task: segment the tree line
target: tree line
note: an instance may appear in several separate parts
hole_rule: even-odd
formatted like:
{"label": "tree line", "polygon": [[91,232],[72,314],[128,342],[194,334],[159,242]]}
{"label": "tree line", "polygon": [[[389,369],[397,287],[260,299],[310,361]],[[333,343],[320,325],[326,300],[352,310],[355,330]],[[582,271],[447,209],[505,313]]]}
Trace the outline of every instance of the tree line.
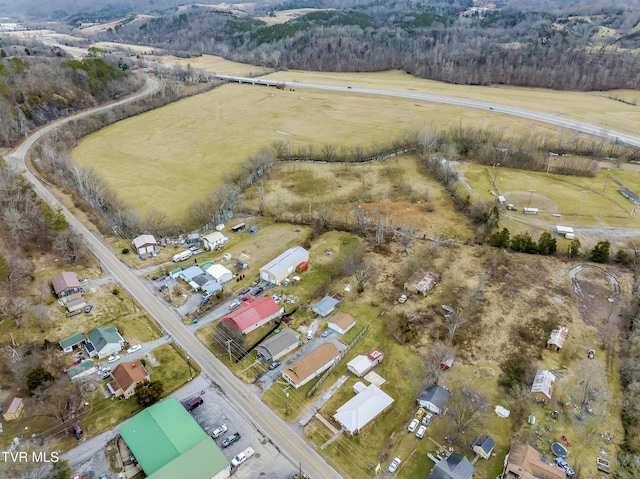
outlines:
{"label": "tree line", "polygon": [[[373,71],[401,69],[420,77],[454,83],[479,85],[502,84],[572,90],[603,90],[621,88],[637,89],[640,85],[640,64],[633,48],[640,46],[640,38],[633,29],[640,19],[640,10],[635,3],[623,10],[598,5],[563,5],[559,2],[539,3],[540,11],[515,2],[487,12],[469,12],[470,2],[462,0],[455,2],[312,2],[320,8],[338,3],[337,10],[312,12],[283,24],[269,25],[249,16],[239,16],[195,6],[177,13],[122,25],[117,29],[96,34],[96,39],[122,41],[159,47],[184,55],[215,54],[234,60],[272,68],[326,71]],[[618,36],[601,36],[598,32],[604,27],[616,29]]]}

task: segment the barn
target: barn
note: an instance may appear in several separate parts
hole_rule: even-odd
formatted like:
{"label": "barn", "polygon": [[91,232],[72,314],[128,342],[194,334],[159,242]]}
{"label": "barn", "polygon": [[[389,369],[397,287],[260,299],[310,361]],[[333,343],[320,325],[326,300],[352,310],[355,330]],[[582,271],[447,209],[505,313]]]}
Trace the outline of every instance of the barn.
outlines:
{"label": "barn", "polygon": [[309,252],[300,246],[294,246],[283,253],[268,263],[260,269],[260,279],[278,285],[294,272],[299,265],[309,261]]}
{"label": "barn", "polygon": [[157,244],[156,240],[153,235],[144,234],[137,237],[132,241],[132,245],[136,252],[140,255],[145,254],[152,253],[156,250]]}

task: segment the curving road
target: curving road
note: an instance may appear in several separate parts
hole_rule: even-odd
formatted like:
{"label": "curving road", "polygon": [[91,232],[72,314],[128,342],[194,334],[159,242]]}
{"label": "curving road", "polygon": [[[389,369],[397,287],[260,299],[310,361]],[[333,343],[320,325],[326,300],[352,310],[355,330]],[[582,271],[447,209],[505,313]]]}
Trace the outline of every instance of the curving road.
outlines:
{"label": "curving road", "polygon": [[451,105],[478,109],[520,117],[553,125],[560,127],[638,147],[640,147],[640,137],[605,129],[601,127],[587,123],[568,119],[554,115],[499,104],[432,94],[392,90],[312,83],[282,81],[218,74],[214,76],[219,79],[238,83],[289,88],[301,88],[394,97],[439,103]]}
{"label": "curving road", "polygon": [[31,183],[35,192],[45,201],[53,207],[60,206],[69,224],[84,236],[87,246],[102,264],[102,266],[159,324],[201,367],[202,371],[215,381],[227,397],[245,416],[254,427],[271,440],[280,451],[295,465],[302,464],[303,470],[313,478],[335,479],[340,476],[304,439],[293,427],[281,419],[260,400],[258,390],[255,386],[244,384],[196,338],[182,322],[179,317],[166,308],[165,304],[147,288],[146,284],[127,266],[122,262],[100,236],[90,231],[68,210],[57,199],[26,166],[27,153],[42,134],[62,126],[70,120],[113,107],[134,100],[151,93],[157,88],[156,82],[148,77],[146,89],[126,99],[53,122],[45,127],[37,134],[30,137],[7,158]]}

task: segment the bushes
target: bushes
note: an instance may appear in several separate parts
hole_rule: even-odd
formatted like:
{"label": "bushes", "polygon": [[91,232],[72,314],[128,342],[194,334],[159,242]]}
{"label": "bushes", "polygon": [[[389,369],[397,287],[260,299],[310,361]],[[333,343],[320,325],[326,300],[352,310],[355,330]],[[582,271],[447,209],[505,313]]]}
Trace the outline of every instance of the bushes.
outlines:
{"label": "bushes", "polygon": [[591,251],[589,256],[591,260],[597,263],[605,263],[609,261],[610,255],[610,242],[606,240],[602,241],[599,241],[595,247]]}

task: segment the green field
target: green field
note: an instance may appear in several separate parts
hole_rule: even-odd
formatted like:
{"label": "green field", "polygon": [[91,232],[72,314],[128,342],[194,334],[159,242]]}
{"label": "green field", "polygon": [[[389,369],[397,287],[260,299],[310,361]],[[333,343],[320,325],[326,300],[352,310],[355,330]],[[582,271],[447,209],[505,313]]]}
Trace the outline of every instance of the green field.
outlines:
{"label": "green field", "polygon": [[552,136],[556,134],[555,129],[541,124],[497,114],[488,115],[483,111],[408,100],[341,93],[305,91],[288,91],[245,85],[227,85],[217,89],[117,123],[83,139],[72,153],[73,159],[83,166],[92,167],[105,178],[121,198],[143,214],[151,209],[163,212],[169,221],[178,220],[188,211],[189,205],[225,182],[225,173],[236,168],[250,156],[277,140],[290,143],[292,147],[313,144],[318,152],[326,143],[340,147],[369,146],[383,143],[407,130],[418,130],[424,127],[446,128],[462,124],[478,124],[515,133],[538,131],[541,135]]}

